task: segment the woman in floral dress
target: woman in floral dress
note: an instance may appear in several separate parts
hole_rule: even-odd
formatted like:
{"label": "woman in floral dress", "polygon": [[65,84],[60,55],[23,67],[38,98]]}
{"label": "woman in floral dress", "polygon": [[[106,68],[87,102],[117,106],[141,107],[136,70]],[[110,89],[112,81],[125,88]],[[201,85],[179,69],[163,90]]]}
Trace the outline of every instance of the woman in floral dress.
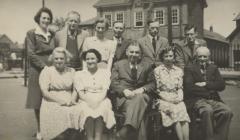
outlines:
{"label": "woman in floral dress", "polygon": [[172,125],[174,125],[175,130],[177,134],[179,140],[189,140],[189,125],[190,119],[187,113],[186,107],[183,101],[183,89],[182,91],[183,85],[182,87],[183,81],[183,73],[182,69],[174,65],[174,56],[175,58],[174,51],[170,48],[164,50],[163,51],[160,55],[160,59],[164,62],[160,65],[156,68],[155,67],[154,74],[156,79],[157,85],[157,91],[160,98],[157,101],[158,108],[161,113],[163,126],[168,127]]}

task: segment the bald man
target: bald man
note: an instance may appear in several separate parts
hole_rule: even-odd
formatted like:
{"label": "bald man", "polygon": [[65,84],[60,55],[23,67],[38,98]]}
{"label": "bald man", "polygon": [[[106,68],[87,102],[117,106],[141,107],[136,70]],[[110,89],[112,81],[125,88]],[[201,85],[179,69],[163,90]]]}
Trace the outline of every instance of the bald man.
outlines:
{"label": "bald man", "polygon": [[225,82],[221,76],[217,66],[209,63],[210,50],[206,47],[201,46],[196,49],[196,64],[190,64],[185,67],[184,76],[184,85],[186,104],[196,111],[201,117],[202,129],[204,136],[202,140],[227,140],[228,136],[230,122],[233,115],[230,108],[222,101],[218,93],[220,91],[224,90],[225,86]]}

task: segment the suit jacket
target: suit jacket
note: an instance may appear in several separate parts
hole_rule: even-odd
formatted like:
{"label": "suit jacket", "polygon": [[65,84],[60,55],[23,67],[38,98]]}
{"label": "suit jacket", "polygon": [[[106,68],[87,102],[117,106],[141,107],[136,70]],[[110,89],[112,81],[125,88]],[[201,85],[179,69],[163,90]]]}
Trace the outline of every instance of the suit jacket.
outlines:
{"label": "suit jacket", "polygon": [[123,38],[122,37],[121,44],[117,44],[116,42],[116,47],[115,54],[113,59],[113,63],[114,63],[118,61],[126,58],[126,49],[130,43],[130,40],[128,39]]}
{"label": "suit jacket", "polygon": [[124,96],[123,92],[125,89],[134,90],[138,88],[144,87],[146,89],[145,93],[150,94],[154,91],[155,87],[155,81],[153,72],[151,64],[146,62],[147,61],[141,61],[137,66],[137,81],[133,80],[131,75],[131,71],[129,62],[127,59],[123,59],[123,60],[116,62],[113,67],[112,72],[111,79],[111,83],[110,87],[113,93],[117,95],[117,106],[121,106],[123,102],[127,99]]}
{"label": "suit jacket", "polygon": [[156,39],[156,51],[154,51],[154,49],[152,45],[152,41],[150,37],[148,36],[150,35],[148,35],[144,36],[145,37],[139,39],[138,41],[143,52],[143,57],[148,59],[157,66],[160,64],[161,64],[161,59],[160,61],[159,55],[165,48],[169,47],[168,41],[167,39],[163,37],[159,37],[157,41]]}
{"label": "suit jacket", "polygon": [[[225,83],[222,77],[221,76],[219,71],[216,65],[210,64],[207,65],[205,73],[205,79],[201,72],[199,64],[188,64],[184,69],[184,87],[185,99],[188,100],[193,101],[191,102],[195,103],[195,101],[202,98],[211,99],[219,101],[221,101],[219,94],[218,96],[218,91],[221,91],[225,89]],[[198,82],[203,82],[205,81],[206,82],[206,86],[202,87],[196,86],[195,83]]]}
{"label": "suit jacket", "polygon": [[[58,32],[57,32],[55,37],[56,37],[57,42],[57,46],[63,47],[66,48],[67,43],[67,39],[68,31],[66,26],[65,28]],[[85,38],[89,36],[89,33],[87,31],[81,30],[82,31],[78,32],[77,38],[78,48],[79,52],[81,53],[82,48],[82,44],[83,44]]]}
{"label": "suit jacket", "polygon": [[[193,63],[195,60],[196,50],[200,45],[207,46],[206,41],[201,39],[196,39],[195,43],[196,41],[197,43],[193,46],[188,46],[188,44],[186,44],[186,40],[182,40],[178,42],[175,43],[176,47],[176,65],[182,68],[183,69],[185,65],[187,65],[189,63]],[[193,47],[193,51],[189,48]]]}

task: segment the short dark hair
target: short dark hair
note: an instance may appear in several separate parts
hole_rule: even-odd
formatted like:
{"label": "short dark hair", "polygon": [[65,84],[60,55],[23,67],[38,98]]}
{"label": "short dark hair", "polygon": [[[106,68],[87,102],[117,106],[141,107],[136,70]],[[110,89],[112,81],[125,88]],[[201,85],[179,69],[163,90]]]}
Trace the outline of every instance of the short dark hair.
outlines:
{"label": "short dark hair", "polygon": [[84,52],[83,51],[82,58],[85,62],[86,61],[86,57],[88,53],[94,53],[96,56],[98,60],[97,63],[98,61],[98,63],[102,61],[101,58],[102,60],[101,54],[99,53],[100,52],[95,49],[90,49],[88,50]]}
{"label": "short dark hair", "polygon": [[175,51],[176,52],[174,47],[168,47],[164,49],[163,50],[159,55],[159,58],[163,63],[164,59],[164,55],[167,53],[171,51],[173,52],[174,60],[176,57]]}
{"label": "short dark hair", "polygon": [[192,29],[193,27],[195,33],[196,31],[197,33],[197,27],[196,26],[191,24],[187,24],[184,28],[184,32],[186,32]]}
{"label": "short dark hair", "polygon": [[126,52],[130,46],[138,46],[141,52],[142,55],[143,52],[142,48],[141,48],[139,43],[137,42],[139,41],[134,40],[130,40],[130,41],[127,47],[126,48]]}
{"label": "short dark hair", "polygon": [[98,23],[104,23],[105,25],[106,30],[108,30],[109,26],[109,23],[107,19],[103,18],[97,18],[95,21],[94,26],[95,28]]}
{"label": "short dark hair", "polygon": [[50,23],[52,23],[53,17],[52,11],[48,8],[44,7],[40,9],[39,10],[34,17],[34,21],[38,24],[40,23],[40,19],[41,15],[43,12],[47,13],[50,17]]}
{"label": "short dark hair", "polygon": [[113,27],[116,23],[122,23],[125,29],[125,24],[123,22],[119,21],[113,21],[113,25],[112,23]]}
{"label": "short dark hair", "polygon": [[149,19],[147,22],[147,26],[150,26],[151,23],[156,22],[160,22],[156,19]]}

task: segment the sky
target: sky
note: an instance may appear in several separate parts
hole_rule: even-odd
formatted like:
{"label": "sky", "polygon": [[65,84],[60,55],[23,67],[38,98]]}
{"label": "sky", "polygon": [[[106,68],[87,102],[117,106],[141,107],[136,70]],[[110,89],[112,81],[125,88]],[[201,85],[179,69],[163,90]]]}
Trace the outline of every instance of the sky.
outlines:
{"label": "sky", "polygon": [[[33,19],[34,16],[38,10],[42,5],[42,0],[0,0],[0,34],[6,34],[12,41],[16,42],[23,43],[25,36],[27,31],[37,26],[36,25]],[[213,26],[213,31],[221,34],[226,37],[234,30],[235,26],[235,21],[232,21],[237,15],[240,11],[240,0],[207,0],[208,6],[205,10],[204,15],[204,25],[205,29],[209,29],[210,26]],[[97,13],[95,8],[93,8],[93,4],[99,0],[45,0],[45,5],[52,10],[54,17],[66,17],[67,12],[73,10],[78,11],[81,15],[81,20],[83,21],[95,17]]]}

